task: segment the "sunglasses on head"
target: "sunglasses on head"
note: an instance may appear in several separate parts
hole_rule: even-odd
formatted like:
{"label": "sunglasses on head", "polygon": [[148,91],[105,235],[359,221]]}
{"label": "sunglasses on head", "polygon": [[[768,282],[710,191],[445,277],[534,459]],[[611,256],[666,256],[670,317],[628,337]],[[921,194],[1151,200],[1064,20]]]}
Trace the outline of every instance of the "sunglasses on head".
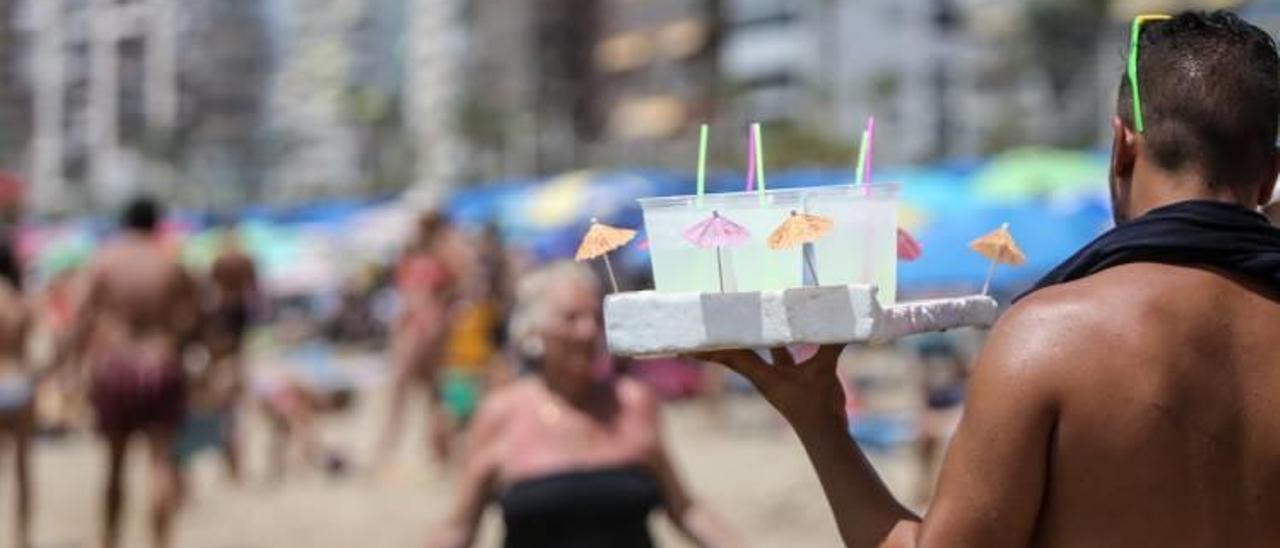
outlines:
{"label": "sunglasses on head", "polygon": [[1132,92],[1133,117],[1135,128],[1138,133],[1144,133],[1144,127],[1139,86],[1138,69],[1139,39],[1143,24],[1148,22],[1170,20],[1172,16],[1159,14],[1148,14],[1135,17],[1132,23],[1130,41],[1130,46],[1127,67],[1127,75]]}

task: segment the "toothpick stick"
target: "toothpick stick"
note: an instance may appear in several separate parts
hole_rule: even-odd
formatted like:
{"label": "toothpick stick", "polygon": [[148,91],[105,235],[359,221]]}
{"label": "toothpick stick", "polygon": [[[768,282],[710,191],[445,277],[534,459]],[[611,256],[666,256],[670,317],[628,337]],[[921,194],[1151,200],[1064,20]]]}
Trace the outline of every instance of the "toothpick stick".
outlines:
{"label": "toothpick stick", "polygon": [[982,295],[988,295],[990,283],[991,282],[997,265],[1003,257],[1003,247],[997,253],[997,257],[992,262],[987,273],[982,290]]}
{"label": "toothpick stick", "polygon": [[612,268],[610,260],[607,253],[602,255],[610,280],[614,293],[619,293],[619,286],[616,277]]}
{"label": "toothpick stick", "polygon": [[810,243],[802,244],[802,255],[807,266],[809,268],[810,274],[815,286],[821,286],[816,269],[812,258],[813,252],[813,245]]}
{"label": "toothpick stick", "polygon": [[723,267],[722,261],[721,246],[715,246],[718,272],[718,278],[720,293],[724,293],[725,289]]}

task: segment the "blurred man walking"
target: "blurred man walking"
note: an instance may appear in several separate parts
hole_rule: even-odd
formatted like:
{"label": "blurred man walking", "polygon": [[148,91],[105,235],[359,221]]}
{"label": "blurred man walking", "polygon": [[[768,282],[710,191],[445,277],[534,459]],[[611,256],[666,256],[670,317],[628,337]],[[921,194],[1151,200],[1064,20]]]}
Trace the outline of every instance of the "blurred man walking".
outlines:
{"label": "blurred man walking", "polygon": [[124,494],[127,449],[131,438],[142,437],[146,442],[150,464],[151,528],[153,544],[158,547],[170,546],[172,521],[179,505],[180,475],[173,442],[186,410],[186,382],[180,358],[184,347],[194,332],[199,311],[193,278],[154,240],[155,232],[162,213],[160,206],[147,198],[131,202],[122,216],[122,233],[99,251],[89,272],[88,291],[73,338],[72,349],[83,356],[90,369],[90,396],[97,415],[97,425],[105,441],[109,466],[106,484],[102,546],[112,548],[118,545]]}

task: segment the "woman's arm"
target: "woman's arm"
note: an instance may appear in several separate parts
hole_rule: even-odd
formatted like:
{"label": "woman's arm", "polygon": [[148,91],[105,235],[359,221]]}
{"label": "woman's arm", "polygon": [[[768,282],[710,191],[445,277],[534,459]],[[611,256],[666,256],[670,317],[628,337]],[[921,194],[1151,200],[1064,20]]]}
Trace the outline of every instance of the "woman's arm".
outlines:
{"label": "woman's arm", "polygon": [[657,400],[651,393],[645,391],[640,406],[648,423],[653,425],[656,444],[650,459],[650,464],[660,484],[665,511],[677,529],[699,546],[706,548],[720,548],[745,546],[742,541],[723,520],[705,505],[690,495],[681,482],[665,446]]}
{"label": "woman's arm", "polygon": [[439,525],[435,532],[431,535],[427,544],[428,548],[465,548],[472,545],[479,523],[492,491],[492,475],[483,459],[474,458],[469,460],[460,479],[455,503],[444,522]]}
{"label": "woman's arm", "polygon": [[483,513],[496,487],[497,477],[497,467],[501,455],[498,450],[504,417],[509,398],[504,393],[498,393],[482,404],[473,424],[468,431],[465,464],[459,480],[455,502],[446,518],[431,535],[427,543],[427,548],[466,548],[472,545]]}
{"label": "woman's arm", "polygon": [[654,466],[663,490],[664,508],[675,526],[686,536],[699,546],[706,548],[720,548],[745,546],[743,542],[721,518],[699,501],[689,496],[680,481],[664,449],[655,458]]}

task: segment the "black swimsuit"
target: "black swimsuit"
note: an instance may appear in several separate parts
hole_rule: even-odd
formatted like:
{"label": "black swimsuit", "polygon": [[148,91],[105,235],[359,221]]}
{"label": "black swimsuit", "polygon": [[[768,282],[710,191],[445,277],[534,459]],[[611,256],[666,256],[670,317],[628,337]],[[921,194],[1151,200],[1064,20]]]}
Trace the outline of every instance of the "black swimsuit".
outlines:
{"label": "black swimsuit", "polygon": [[505,548],[530,548],[535,547],[576,548],[580,547],[647,548],[654,546],[648,527],[648,514],[661,503],[660,487],[652,472],[640,466],[625,466],[586,471],[560,473],[517,482],[503,491],[498,498],[506,526]]}

